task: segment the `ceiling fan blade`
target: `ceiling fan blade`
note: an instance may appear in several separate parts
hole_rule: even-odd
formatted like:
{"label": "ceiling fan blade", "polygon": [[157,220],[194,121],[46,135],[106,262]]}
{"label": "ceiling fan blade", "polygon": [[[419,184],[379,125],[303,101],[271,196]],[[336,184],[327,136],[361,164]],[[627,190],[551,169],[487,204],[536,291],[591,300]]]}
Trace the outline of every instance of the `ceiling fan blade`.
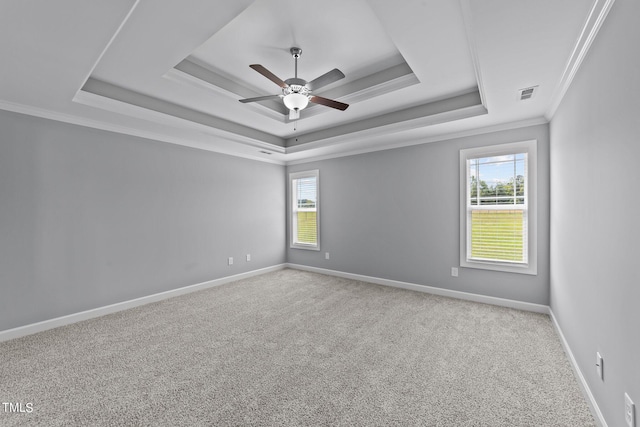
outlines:
{"label": "ceiling fan blade", "polygon": [[307,84],[307,87],[311,90],[316,90],[321,88],[332,83],[345,77],[345,75],[338,69],[336,68],[318,77]]}
{"label": "ceiling fan blade", "polygon": [[285,88],[289,86],[274,74],[268,70],[263,66],[259,64],[251,64],[250,67],[282,88]]}
{"label": "ceiling fan blade", "polygon": [[311,96],[309,99],[310,102],[323,105],[343,111],[347,109],[350,105],[337,101],[318,96]]}
{"label": "ceiling fan blade", "polygon": [[238,100],[242,103],[256,102],[258,101],[273,100],[280,99],[282,95],[268,95],[266,96],[255,97],[251,98],[243,99]]}

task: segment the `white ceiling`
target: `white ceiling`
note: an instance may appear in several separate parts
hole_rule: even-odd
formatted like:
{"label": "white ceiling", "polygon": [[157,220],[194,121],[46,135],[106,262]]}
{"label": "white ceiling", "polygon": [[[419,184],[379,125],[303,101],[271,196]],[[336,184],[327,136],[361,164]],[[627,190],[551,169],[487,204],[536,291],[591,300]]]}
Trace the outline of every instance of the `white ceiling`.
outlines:
{"label": "white ceiling", "polygon": [[[454,136],[544,122],[550,119],[613,1],[609,0],[348,0],[190,0],[184,3],[167,0],[112,0],[105,2],[78,0],[0,2],[0,56],[3,62],[0,83],[0,108],[210,150],[279,163],[296,162],[450,138]],[[298,76],[309,81],[336,67],[347,77],[317,91],[319,95],[351,104],[345,112],[318,105],[303,110],[297,123],[289,122],[279,101],[244,104],[237,101],[242,98],[280,93],[280,88],[248,66],[259,63],[284,80],[294,76],[294,62],[288,50],[295,45],[304,50],[298,64]],[[533,100],[518,101],[518,89],[538,86]]]}

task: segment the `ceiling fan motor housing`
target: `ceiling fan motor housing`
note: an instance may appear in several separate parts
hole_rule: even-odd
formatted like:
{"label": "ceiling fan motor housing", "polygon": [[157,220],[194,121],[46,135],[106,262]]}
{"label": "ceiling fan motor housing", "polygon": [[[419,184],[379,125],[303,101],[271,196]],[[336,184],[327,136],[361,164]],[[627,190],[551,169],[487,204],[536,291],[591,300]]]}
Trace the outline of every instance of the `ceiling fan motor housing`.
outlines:
{"label": "ceiling fan motor housing", "polygon": [[290,87],[302,87],[308,90],[306,87],[307,83],[308,82],[303,79],[297,78],[290,78],[284,81]]}
{"label": "ceiling fan motor housing", "polygon": [[296,78],[291,78],[284,81],[288,86],[282,89],[285,96],[291,93],[299,93],[303,95],[308,95],[310,92],[309,88],[306,86],[307,82],[305,80]]}

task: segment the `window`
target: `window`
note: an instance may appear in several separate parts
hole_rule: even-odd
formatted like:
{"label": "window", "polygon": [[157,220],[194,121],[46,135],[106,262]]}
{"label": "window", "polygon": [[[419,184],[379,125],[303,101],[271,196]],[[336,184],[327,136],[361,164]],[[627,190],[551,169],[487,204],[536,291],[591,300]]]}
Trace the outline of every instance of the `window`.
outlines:
{"label": "window", "polygon": [[460,151],[461,195],[461,207],[460,220],[461,234],[460,265],[464,267],[486,269],[531,274],[537,274],[536,245],[536,140],[462,150]]}
{"label": "window", "polygon": [[290,174],[291,230],[291,247],[295,248],[315,250],[320,250],[319,241],[319,170],[300,172]]}

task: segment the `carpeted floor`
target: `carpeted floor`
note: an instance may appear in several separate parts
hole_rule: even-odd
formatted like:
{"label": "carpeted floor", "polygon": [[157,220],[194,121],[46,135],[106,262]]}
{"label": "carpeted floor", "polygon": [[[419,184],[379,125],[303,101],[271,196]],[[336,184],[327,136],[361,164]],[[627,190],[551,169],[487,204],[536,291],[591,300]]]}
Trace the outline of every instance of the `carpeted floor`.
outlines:
{"label": "carpeted floor", "polygon": [[32,412],[6,413],[0,405],[0,426],[44,425],[48,426],[87,425],[208,425],[267,426],[271,425],[450,426],[590,426],[595,425],[551,322],[547,315],[537,314],[287,269],[13,340],[0,344],[0,401],[32,404]]}

